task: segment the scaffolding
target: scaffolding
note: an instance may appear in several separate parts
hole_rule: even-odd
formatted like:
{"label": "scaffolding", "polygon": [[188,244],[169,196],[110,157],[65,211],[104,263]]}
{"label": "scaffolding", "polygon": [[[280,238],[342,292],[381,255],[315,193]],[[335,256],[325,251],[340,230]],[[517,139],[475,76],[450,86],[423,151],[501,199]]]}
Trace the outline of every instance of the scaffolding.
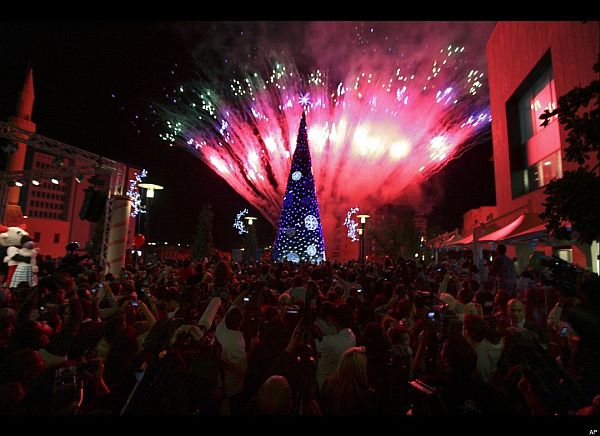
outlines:
{"label": "scaffolding", "polygon": [[21,129],[10,123],[0,122],[0,139],[6,140],[5,151],[9,153],[18,148],[18,144],[24,144],[34,150],[49,154],[62,160],[69,159],[73,162],[73,166],[22,170],[18,171],[0,171],[0,217],[4,218],[8,199],[8,183],[12,181],[30,181],[36,178],[54,178],[97,176],[103,173],[110,176],[103,228],[102,246],[100,257],[100,265],[106,269],[107,265],[106,256],[107,256],[113,197],[125,195],[127,187],[127,165],[125,164],[44,136]]}

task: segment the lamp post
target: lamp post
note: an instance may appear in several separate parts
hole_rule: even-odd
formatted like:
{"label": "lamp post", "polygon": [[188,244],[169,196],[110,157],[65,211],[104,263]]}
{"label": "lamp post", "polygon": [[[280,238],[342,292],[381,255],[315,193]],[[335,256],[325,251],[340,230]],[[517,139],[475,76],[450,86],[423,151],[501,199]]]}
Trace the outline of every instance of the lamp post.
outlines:
{"label": "lamp post", "polygon": [[150,218],[150,214],[152,202],[155,195],[154,191],[165,189],[163,186],[151,183],[140,183],[138,186],[146,189],[146,208],[145,206],[146,213],[145,215],[143,233],[145,237],[149,240]]}
{"label": "lamp post", "polygon": [[365,262],[365,228],[366,220],[371,216],[366,214],[360,214],[362,215],[357,215],[357,218],[360,218],[361,226],[358,230],[359,231],[360,241],[360,255],[359,253],[360,258],[360,262],[363,263]]}
{"label": "lamp post", "polygon": [[259,218],[256,217],[248,216],[243,218],[248,221],[248,233],[246,239],[246,243],[244,249],[244,259],[248,262],[256,262],[256,251],[257,247],[255,226],[253,226],[253,222]]}

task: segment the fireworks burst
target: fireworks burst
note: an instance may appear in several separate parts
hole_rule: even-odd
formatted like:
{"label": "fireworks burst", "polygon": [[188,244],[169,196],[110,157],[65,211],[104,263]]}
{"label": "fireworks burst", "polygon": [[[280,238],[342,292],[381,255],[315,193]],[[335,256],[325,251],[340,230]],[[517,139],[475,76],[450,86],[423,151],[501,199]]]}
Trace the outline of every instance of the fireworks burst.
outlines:
{"label": "fireworks burst", "polygon": [[278,221],[302,111],[307,110],[308,137],[311,150],[314,176],[326,237],[342,224],[350,207],[360,203],[363,210],[373,210],[388,202],[398,200],[408,187],[422,182],[481,139],[483,128],[491,120],[485,99],[479,94],[484,75],[463,59],[465,47],[451,45],[441,49],[428,66],[412,67],[408,64],[385,73],[380,70],[353,72],[343,81],[331,84],[324,72],[317,70],[306,76],[301,75],[292,63],[276,62],[267,76],[254,73],[232,80],[228,87],[208,87],[206,83],[180,85],[170,96],[170,104],[162,107],[167,129],[160,137],[171,145],[183,146],[205,162],[274,225]]}

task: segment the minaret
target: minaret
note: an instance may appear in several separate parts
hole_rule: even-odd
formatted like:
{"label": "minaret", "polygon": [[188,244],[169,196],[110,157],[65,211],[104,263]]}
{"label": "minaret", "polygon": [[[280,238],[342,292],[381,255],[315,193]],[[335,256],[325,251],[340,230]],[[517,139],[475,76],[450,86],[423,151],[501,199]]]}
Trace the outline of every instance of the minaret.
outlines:
{"label": "minaret", "polygon": [[[33,71],[29,65],[27,72],[25,81],[17,102],[16,115],[9,118],[9,123],[18,128],[34,133],[36,132],[36,125],[31,120],[34,100]],[[13,186],[8,189],[8,202],[4,219],[4,224],[9,226],[18,224],[23,222],[23,214],[19,203],[20,187]],[[7,168],[8,172],[25,170],[24,169],[27,146],[24,142],[15,144],[18,148],[9,156]]]}
{"label": "minaret", "polygon": [[30,65],[28,68],[25,81],[19,96],[16,109],[16,116],[11,118],[11,122],[13,122],[17,125],[24,122],[24,127],[20,127],[35,133],[36,126],[31,120],[33,105],[35,97],[34,93],[33,76],[33,71]]}

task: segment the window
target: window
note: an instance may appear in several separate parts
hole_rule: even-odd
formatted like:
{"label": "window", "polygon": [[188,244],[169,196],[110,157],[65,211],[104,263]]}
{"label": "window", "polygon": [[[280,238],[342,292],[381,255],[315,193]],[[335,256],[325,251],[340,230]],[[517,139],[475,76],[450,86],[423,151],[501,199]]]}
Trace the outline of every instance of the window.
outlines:
{"label": "window", "polygon": [[[521,142],[524,143],[536,134],[548,126],[542,127],[540,117],[547,109],[551,111],[557,108],[557,99],[555,89],[552,67],[550,66],[543,72],[535,82],[521,97],[519,103],[519,121],[521,132]],[[551,118],[549,124],[557,119],[557,115]]]}
{"label": "window", "polygon": [[54,234],[54,238],[53,242],[55,243],[59,243],[60,241],[60,233],[56,233]]}
{"label": "window", "polygon": [[546,185],[553,179],[562,177],[562,167],[560,133],[556,115],[552,117],[546,126],[542,126],[542,121],[538,118],[547,110],[553,111],[557,106],[557,100],[550,51],[548,51],[523,81],[506,105],[509,143],[512,197],[516,198]]}
{"label": "window", "polygon": [[558,256],[561,259],[569,263],[573,263],[573,250],[569,248],[558,248],[560,249],[556,249],[554,254]]}
{"label": "window", "polygon": [[549,183],[553,179],[562,177],[562,160],[560,155],[560,151],[558,151],[537,162],[537,163],[529,167],[527,171],[525,183],[528,188],[528,192],[544,186]]}
{"label": "window", "polygon": [[[546,110],[551,111],[555,110],[557,107],[557,101],[554,83],[554,79],[550,77],[549,83],[537,94],[533,96],[530,107],[531,111],[534,134],[545,128],[541,125],[543,121],[539,118]],[[557,114],[550,119],[551,123],[557,119]]]}

